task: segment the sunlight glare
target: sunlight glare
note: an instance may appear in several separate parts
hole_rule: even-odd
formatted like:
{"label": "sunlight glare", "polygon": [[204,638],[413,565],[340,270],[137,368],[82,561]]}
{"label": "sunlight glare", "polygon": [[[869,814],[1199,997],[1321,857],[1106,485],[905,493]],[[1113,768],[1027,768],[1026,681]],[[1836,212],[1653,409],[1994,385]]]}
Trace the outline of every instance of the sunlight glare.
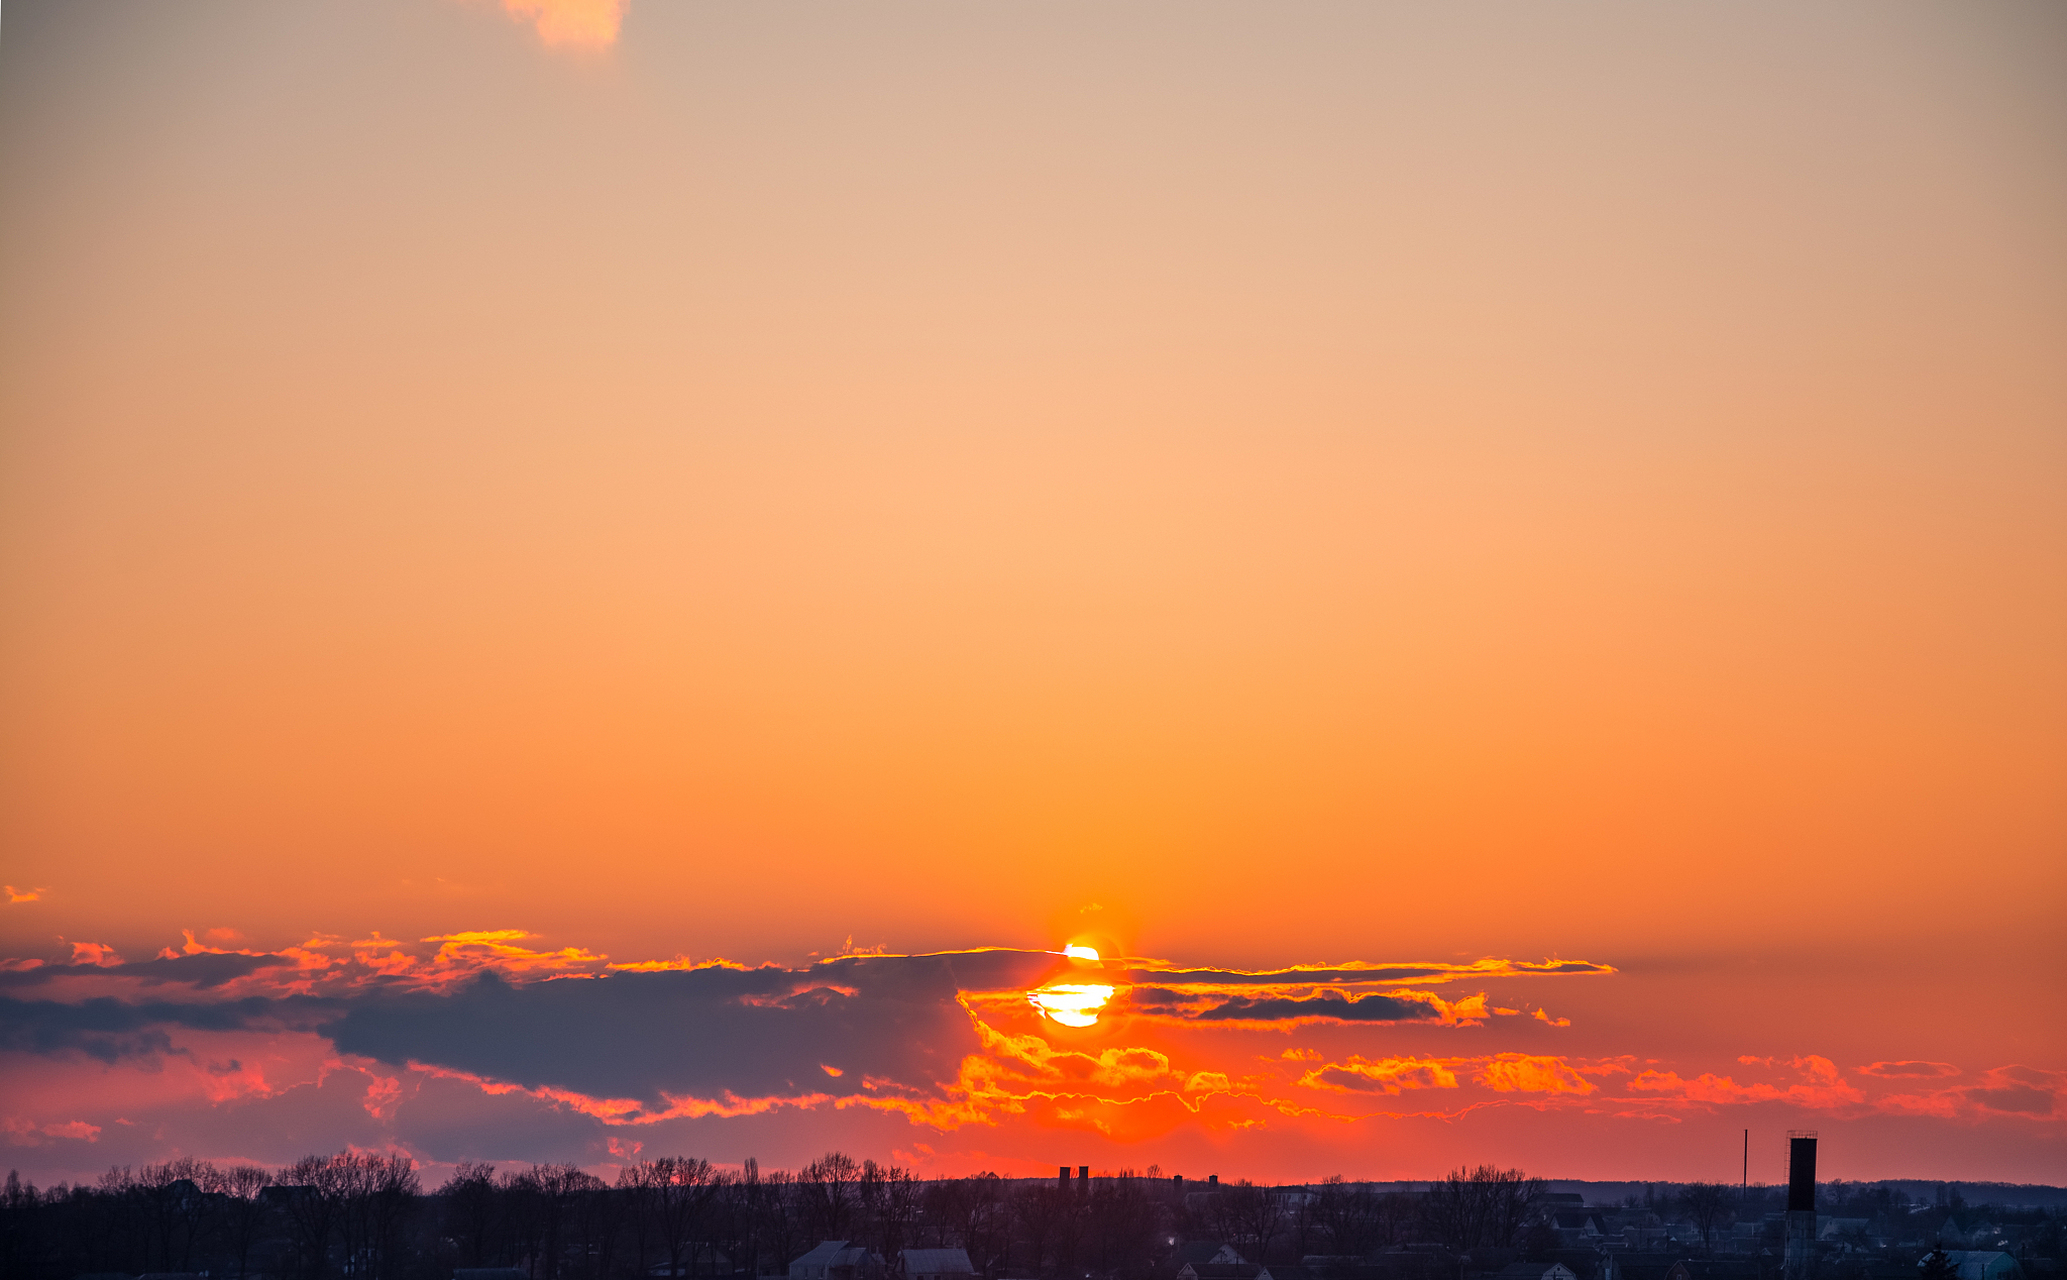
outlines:
{"label": "sunlight glare", "polygon": [[1113,986],[1084,984],[1056,984],[1028,992],[1029,1001],[1046,1017],[1062,1025],[1072,1027],[1089,1027],[1096,1024],[1098,1012],[1114,995]]}

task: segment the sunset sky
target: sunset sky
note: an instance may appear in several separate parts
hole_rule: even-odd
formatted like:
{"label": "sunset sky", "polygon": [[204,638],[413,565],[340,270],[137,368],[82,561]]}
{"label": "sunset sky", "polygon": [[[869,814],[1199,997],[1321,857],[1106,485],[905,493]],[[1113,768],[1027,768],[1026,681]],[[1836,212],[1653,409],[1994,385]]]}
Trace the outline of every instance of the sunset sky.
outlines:
{"label": "sunset sky", "polygon": [[2051,3],[1394,3],[1390,0],[7,0],[0,31],[0,1162],[42,1182],[180,1154],[278,1163],[347,1145],[413,1154],[433,1184],[459,1159],[617,1166],[643,1152],[794,1167],[834,1147],[934,1174],[1130,1168],[1275,1180],[1430,1177],[1469,1159],[1565,1178],[1728,1179],[1781,1177],[1785,1129],[1818,1128],[1825,1176],[2067,1181],[2067,10]]}

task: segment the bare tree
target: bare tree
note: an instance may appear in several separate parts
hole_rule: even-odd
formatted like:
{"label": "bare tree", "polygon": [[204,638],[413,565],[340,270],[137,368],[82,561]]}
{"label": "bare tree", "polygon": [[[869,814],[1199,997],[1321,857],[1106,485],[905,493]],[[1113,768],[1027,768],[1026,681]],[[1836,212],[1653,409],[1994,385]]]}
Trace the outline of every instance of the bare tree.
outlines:
{"label": "bare tree", "polygon": [[783,1267],[808,1247],[803,1237],[803,1214],[799,1205],[800,1191],[797,1176],[787,1171],[778,1170],[764,1175],[758,1204],[760,1213],[756,1238],[757,1248]]}
{"label": "bare tree", "polygon": [[485,1163],[461,1162],[438,1192],[444,1208],[444,1232],[453,1241],[467,1268],[484,1267],[490,1257],[498,1207],[494,1165]]}
{"label": "bare tree", "polygon": [[717,1189],[715,1172],[707,1159],[692,1157],[667,1157],[651,1162],[649,1205],[661,1247],[667,1256],[670,1276],[681,1276],[684,1262],[706,1224],[706,1216]]}
{"label": "bare tree", "polygon": [[240,1165],[216,1171],[205,1189],[222,1197],[224,1241],[230,1255],[235,1259],[237,1280],[243,1280],[247,1274],[250,1250],[264,1223],[268,1207],[263,1198],[263,1191],[271,1182],[271,1175],[263,1168],[253,1165]]}
{"label": "bare tree", "polygon": [[1720,1183],[1695,1182],[1687,1185],[1680,1190],[1678,1199],[1702,1235],[1704,1255],[1713,1255],[1713,1235],[1718,1228],[1727,1224],[1732,1215],[1731,1210],[1738,1193],[1736,1189]]}
{"label": "bare tree", "polygon": [[289,1223],[300,1267],[309,1280],[321,1280],[328,1273],[330,1244],[337,1230],[341,1198],[340,1180],[329,1156],[306,1156],[283,1171],[282,1205]]}
{"label": "bare tree", "polygon": [[651,1162],[638,1162],[620,1168],[615,1187],[624,1202],[625,1220],[631,1232],[635,1274],[642,1278],[648,1274],[648,1260],[655,1236],[655,1218],[652,1207],[655,1192],[653,1186],[654,1168]]}
{"label": "bare tree", "polygon": [[148,1208],[151,1233],[157,1242],[157,1256],[166,1271],[191,1271],[194,1248],[209,1227],[213,1202],[204,1194],[202,1184],[212,1179],[214,1166],[191,1157],[180,1157],[158,1164],[141,1166],[135,1182]]}
{"label": "bare tree", "polygon": [[1442,1182],[1431,1184],[1427,1206],[1429,1222],[1445,1245],[1459,1252],[1480,1246],[1511,1247],[1541,1195],[1541,1180],[1528,1178],[1520,1169],[1501,1170],[1490,1164],[1460,1169],[1451,1172]]}
{"label": "bare tree", "polygon": [[1261,1263],[1283,1226],[1284,1210],[1283,1202],[1266,1188],[1258,1187],[1245,1178],[1222,1189],[1214,1203],[1214,1218],[1220,1234],[1253,1262]]}
{"label": "bare tree", "polygon": [[799,1170],[797,1181],[800,1204],[806,1215],[807,1234],[822,1240],[845,1239],[850,1230],[862,1169],[852,1158],[840,1152],[831,1152]]}

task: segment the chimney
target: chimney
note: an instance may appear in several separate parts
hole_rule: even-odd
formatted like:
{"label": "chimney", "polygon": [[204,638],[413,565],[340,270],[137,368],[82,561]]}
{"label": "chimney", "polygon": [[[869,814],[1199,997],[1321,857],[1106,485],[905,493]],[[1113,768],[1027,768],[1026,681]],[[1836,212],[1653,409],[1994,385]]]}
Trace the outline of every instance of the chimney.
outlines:
{"label": "chimney", "polygon": [[1070,1166],[1064,1165],[1059,1167],[1058,1190],[1066,1195],[1070,1189]]}
{"label": "chimney", "polygon": [[1078,1190],[1080,1195],[1088,1195],[1090,1188],[1090,1165],[1079,1166],[1078,1173]]}
{"label": "chimney", "polygon": [[1217,1173],[1209,1176],[1209,1185],[1215,1187],[1219,1186]]}
{"label": "chimney", "polygon": [[1181,1189],[1184,1182],[1183,1174],[1173,1175],[1172,1181],[1174,1188]]}

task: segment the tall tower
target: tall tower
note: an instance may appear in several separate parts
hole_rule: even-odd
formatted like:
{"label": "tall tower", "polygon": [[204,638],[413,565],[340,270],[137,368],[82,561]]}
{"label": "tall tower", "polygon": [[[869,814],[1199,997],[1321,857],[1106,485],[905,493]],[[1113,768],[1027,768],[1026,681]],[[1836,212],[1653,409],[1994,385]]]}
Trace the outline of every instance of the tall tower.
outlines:
{"label": "tall tower", "polygon": [[1789,1176],[1783,1259],[1783,1280],[1811,1280],[1816,1226],[1815,1203],[1817,1132],[1812,1130],[1790,1130],[1789,1135]]}

